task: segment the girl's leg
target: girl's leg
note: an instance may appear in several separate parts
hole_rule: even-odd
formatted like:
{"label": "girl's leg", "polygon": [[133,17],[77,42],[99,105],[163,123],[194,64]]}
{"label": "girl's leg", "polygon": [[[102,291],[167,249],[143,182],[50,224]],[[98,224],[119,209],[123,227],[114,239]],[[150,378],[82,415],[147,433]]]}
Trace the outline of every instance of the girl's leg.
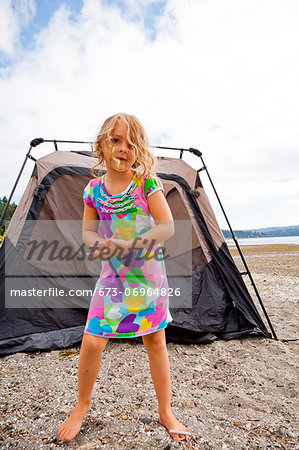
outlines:
{"label": "girl's leg", "polygon": [[81,347],[78,370],[78,382],[79,394],[77,403],[70,416],[58,429],[59,436],[61,440],[69,442],[79,433],[83,420],[90,408],[91,402],[91,397],[93,386],[98,374],[100,367],[102,353],[109,339],[97,336],[86,334],[84,334]]}
{"label": "girl's leg", "polygon": [[[165,333],[165,329],[151,334],[143,336],[143,342],[149,357],[150,368],[159,406],[159,415],[160,417],[159,422],[169,430],[171,429],[185,431],[190,431],[176,419],[172,411],[170,401],[170,372],[169,361],[166,344]],[[187,437],[184,435],[170,433],[174,440],[182,440]]]}

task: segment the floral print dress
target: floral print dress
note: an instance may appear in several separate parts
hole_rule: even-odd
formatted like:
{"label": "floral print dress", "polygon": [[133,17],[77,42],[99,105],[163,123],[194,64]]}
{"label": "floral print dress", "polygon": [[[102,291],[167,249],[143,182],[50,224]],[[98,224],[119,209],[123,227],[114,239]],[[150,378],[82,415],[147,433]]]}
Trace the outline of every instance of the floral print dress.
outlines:
{"label": "floral print dress", "polygon": [[[85,333],[111,338],[124,338],[140,336],[152,333],[165,328],[172,319],[168,307],[168,285],[165,267],[161,251],[160,244],[152,246],[148,249],[134,250],[125,254],[117,253],[108,260],[103,260],[102,269],[91,300],[85,329]],[[90,181],[84,190],[83,200],[90,207],[96,208],[99,218],[99,234],[104,238],[110,238],[117,228],[119,231],[118,238],[127,240],[140,236],[156,225],[149,211],[147,200],[150,196],[159,190],[164,190],[160,180],[146,175],[139,176],[135,173],[129,185],[124,191],[116,195],[112,195],[107,192],[104,183],[105,175]]]}

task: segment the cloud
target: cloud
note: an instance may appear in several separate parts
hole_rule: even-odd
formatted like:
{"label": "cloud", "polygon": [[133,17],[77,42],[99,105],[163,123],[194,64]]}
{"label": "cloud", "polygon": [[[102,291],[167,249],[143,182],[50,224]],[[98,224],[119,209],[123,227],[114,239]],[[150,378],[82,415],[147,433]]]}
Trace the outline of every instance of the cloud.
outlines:
{"label": "cloud", "polygon": [[9,55],[13,53],[15,45],[18,41],[19,33],[20,29],[17,17],[12,8],[10,0],[4,0],[0,2],[0,51],[1,51]]}
{"label": "cloud", "polygon": [[9,57],[13,56],[19,43],[19,37],[22,27],[27,27],[35,14],[35,5],[34,0],[2,0],[0,3],[0,50]]}
{"label": "cloud", "polygon": [[[151,34],[140,9],[131,10],[131,16],[115,3],[96,0],[84,0],[82,10],[74,17],[66,1],[57,9],[48,24],[34,37],[33,50],[23,50],[22,56],[4,70],[0,82],[0,91],[3,107],[0,112],[0,132],[1,146],[6,155],[3,167],[4,174],[0,192],[4,194],[15,178],[17,160],[22,161],[30,140],[35,137],[63,139],[93,139],[104,118],[120,110],[135,114],[143,121],[153,144],[183,147],[197,147],[203,151],[203,155],[219,191],[231,209],[237,228],[243,220],[239,212],[245,197],[248,208],[259,198],[261,192],[268,193],[264,205],[269,204],[269,214],[250,218],[246,215],[248,226],[276,225],[277,216],[272,211],[276,196],[288,186],[288,196],[297,189],[294,181],[297,176],[295,164],[298,160],[298,133],[299,105],[297,81],[299,73],[298,50],[295,44],[299,38],[297,23],[299,4],[293,0],[227,1],[168,0],[160,14],[155,16],[155,35]],[[194,156],[185,157],[196,169],[202,165]],[[126,11],[137,3],[125,0]],[[285,215],[286,224],[291,224],[293,214]],[[11,16],[11,8],[4,11],[8,21]],[[32,17],[35,12],[25,3]],[[10,37],[11,49],[15,46],[14,40]],[[35,151],[39,154],[44,151],[41,147]]]}
{"label": "cloud", "polygon": [[34,0],[12,0],[12,5],[16,15],[17,15],[21,27],[27,27],[35,15],[36,11],[36,7],[35,2]]}
{"label": "cloud", "polygon": [[114,5],[122,10],[121,11],[126,13],[126,15],[132,19],[137,19],[141,20],[144,18],[144,14],[147,10],[151,9],[151,10],[162,7],[166,4],[166,0],[139,0],[138,2],[135,0],[107,0],[102,2],[108,6]]}

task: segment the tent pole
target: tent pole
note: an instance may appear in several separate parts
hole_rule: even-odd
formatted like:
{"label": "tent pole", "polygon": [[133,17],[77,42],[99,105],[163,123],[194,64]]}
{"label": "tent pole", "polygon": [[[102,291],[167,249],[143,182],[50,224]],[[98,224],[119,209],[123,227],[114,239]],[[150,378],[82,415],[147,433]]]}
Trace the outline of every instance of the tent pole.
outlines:
{"label": "tent pole", "polygon": [[4,219],[14,193],[24,169],[28,159],[30,159],[28,158],[36,160],[30,154],[33,147],[35,147],[41,143],[46,142],[53,142],[55,147],[55,151],[58,151],[57,142],[66,143],[86,143],[91,144],[92,147],[93,142],[80,141],[76,141],[52,140],[46,140],[42,138],[36,138],[30,142],[30,147],[27,153],[24,161],[16,180],[11,192],[4,209],[1,215],[0,221],[0,225]]}
{"label": "tent pole", "polygon": [[238,251],[241,258],[246,271],[244,274],[249,276],[250,281],[267,321],[273,336],[275,340],[278,340],[277,336],[273,327],[271,321],[265,308],[257,288],[250,271],[244,256],[238,242],[230,223],[223,206],[216,189],[208,171],[207,167],[203,159],[201,151],[197,149],[193,148],[186,149],[182,148],[167,147],[157,146],[152,146],[155,148],[174,150],[180,151],[180,160],[184,151],[187,151],[194,154],[200,158],[202,162],[203,166],[198,172],[204,170],[206,171],[209,180],[216,196],[229,228]]}
{"label": "tent pole", "polygon": [[11,192],[4,209],[1,216],[0,220],[0,224],[1,224],[5,217],[7,210],[9,206],[14,193],[20,178],[25,167],[26,163],[29,158],[31,158],[33,159],[31,155],[30,154],[32,149],[32,145],[30,145],[30,147],[24,161],[16,180]]}
{"label": "tent pole", "polygon": [[206,165],[205,164],[201,152],[200,152],[199,156],[203,164],[203,168],[206,172],[209,180],[216,196],[218,201],[227,223],[230,231],[243,263],[246,270],[245,274],[249,276],[249,278],[261,307],[272,333],[275,340],[278,340],[277,336],[271,322],[258,291],[244,256],[238,242],[230,223],[223,206],[220,199],[210,175]]}

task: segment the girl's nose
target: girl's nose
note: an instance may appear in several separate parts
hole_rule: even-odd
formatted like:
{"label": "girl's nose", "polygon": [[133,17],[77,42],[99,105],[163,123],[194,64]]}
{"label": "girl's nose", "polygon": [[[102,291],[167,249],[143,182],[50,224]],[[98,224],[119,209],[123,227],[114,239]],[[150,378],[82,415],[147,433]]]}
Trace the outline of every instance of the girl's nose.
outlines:
{"label": "girl's nose", "polygon": [[124,143],[123,142],[120,148],[120,151],[123,152],[127,152],[128,148],[128,146]]}

